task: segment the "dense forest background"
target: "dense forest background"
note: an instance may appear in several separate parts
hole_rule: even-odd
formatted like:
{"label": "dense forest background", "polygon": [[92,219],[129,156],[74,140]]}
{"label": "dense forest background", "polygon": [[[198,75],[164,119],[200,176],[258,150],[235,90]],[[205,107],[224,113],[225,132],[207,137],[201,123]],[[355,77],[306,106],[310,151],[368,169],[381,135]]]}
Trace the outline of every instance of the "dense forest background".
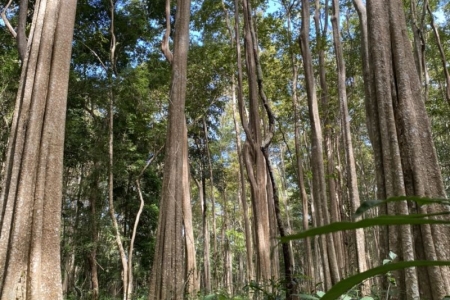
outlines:
{"label": "dense forest background", "polygon": [[[344,231],[325,236],[295,240],[282,245],[277,238],[334,222],[351,221],[361,201],[381,199],[370,122],[372,111],[367,101],[364,64],[374,58],[364,56],[360,15],[355,1],[305,1],[293,0],[265,1],[193,0],[190,9],[190,34],[186,81],[185,112],[187,136],[188,171],[175,175],[188,181],[188,199],[192,213],[190,224],[185,218],[181,238],[194,239],[179,246],[183,259],[188,259],[193,248],[193,268],[181,271],[188,299],[245,299],[258,296],[268,299],[293,298],[292,293],[319,296],[341,279],[388,262],[406,258],[401,249],[383,244],[383,229],[372,227],[357,231]],[[173,48],[177,8],[176,2],[166,7],[166,0],[78,0],[69,83],[64,152],[61,244],[62,287],[65,299],[143,299],[148,297],[151,274],[155,267],[159,217],[166,210],[159,205],[162,197],[172,72],[169,50]],[[450,2],[434,0],[406,0],[403,7],[414,62],[421,86],[421,100],[425,103],[445,191],[450,192],[450,122],[450,78],[447,59],[450,55]],[[16,40],[0,20],[0,157],[5,161],[21,67]],[[403,276],[389,273],[354,287],[343,299],[359,299],[366,295],[376,299],[402,299]],[[1,3],[0,8],[13,25],[17,23],[18,5]],[[28,18],[30,23],[36,1],[29,1]],[[376,208],[365,216],[373,217],[387,212]],[[445,195],[416,194],[420,196],[441,197]],[[323,136],[317,138],[318,125]],[[255,62],[254,73],[248,65]],[[314,104],[311,92],[317,96]]]}

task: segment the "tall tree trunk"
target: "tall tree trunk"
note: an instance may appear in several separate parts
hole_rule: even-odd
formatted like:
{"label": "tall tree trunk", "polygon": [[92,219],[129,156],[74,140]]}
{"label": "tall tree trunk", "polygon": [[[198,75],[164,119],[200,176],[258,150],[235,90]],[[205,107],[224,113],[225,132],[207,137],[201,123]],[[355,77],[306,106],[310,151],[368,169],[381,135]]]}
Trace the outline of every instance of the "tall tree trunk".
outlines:
{"label": "tall tree trunk", "polygon": [[[420,82],[406,28],[406,24],[402,1],[398,0],[367,0],[368,26],[368,37],[371,61],[370,70],[373,95],[372,101],[377,110],[376,126],[373,130],[373,134],[379,137],[382,146],[374,150],[382,153],[381,160],[383,180],[378,188],[384,192],[383,198],[394,196],[409,195],[432,197],[446,197],[431,133],[431,128],[422,98]],[[388,228],[389,237],[388,242],[389,249],[394,249],[402,260],[426,259],[431,260],[450,260],[450,236],[449,229],[441,226],[423,225],[419,227],[402,226],[398,228]],[[441,299],[450,292],[450,275],[447,267],[430,267],[422,269],[409,268],[398,275],[402,297],[409,299]],[[425,207],[418,207],[401,202],[387,207],[389,214],[428,213],[449,209],[436,205]]]}
{"label": "tall tree trunk", "polygon": [[[308,197],[306,191],[304,177],[303,164],[300,141],[299,124],[299,104],[297,91],[298,75],[298,70],[297,61],[293,51],[291,51],[292,79],[292,102],[294,110],[294,135],[295,149],[296,169],[298,185],[300,192],[302,203],[302,220],[303,230],[308,230],[309,226],[309,208]],[[315,270],[313,262],[313,256],[311,248],[311,242],[310,238],[306,238],[305,241],[306,254],[305,265],[305,275],[309,277],[312,281],[311,283],[308,279],[306,285],[306,290],[310,292],[314,286],[315,288]],[[291,15],[290,8],[286,7],[288,22],[288,30],[289,42],[291,42]]]}
{"label": "tall tree trunk", "polygon": [[89,201],[90,199],[90,211],[91,233],[91,240],[92,246],[88,255],[88,258],[90,266],[91,287],[92,295],[92,300],[97,300],[99,297],[99,289],[98,274],[97,259],[96,261],[98,245],[99,238],[97,209],[99,193],[98,186],[98,182],[99,180],[98,175],[97,166],[98,165],[94,164],[92,176],[90,186]]}
{"label": "tall tree trunk", "polygon": [[61,271],[60,266],[60,232],[62,185],[64,130],[66,114],[66,103],[73,30],[75,19],[76,0],[60,1],[41,1],[36,4],[20,81],[7,156],[5,175],[0,203],[0,299],[62,299]]}
{"label": "tall tree trunk", "polygon": [[228,295],[232,295],[233,291],[233,277],[232,254],[229,240],[227,234],[228,229],[230,224],[228,213],[227,202],[227,191],[226,188],[223,192],[223,218],[222,229],[223,251],[223,286],[226,291]]}
{"label": "tall tree trunk", "polygon": [[[84,168],[83,164],[80,168],[80,174],[78,175],[77,184],[76,184],[78,191],[75,200],[75,219],[70,229],[71,237],[70,235],[68,244],[70,248],[70,250],[66,258],[62,258],[63,262],[65,259],[64,267],[62,287],[63,287],[63,296],[67,297],[69,293],[74,287],[75,282],[75,278],[74,274],[76,265],[75,261],[76,249],[78,238],[79,233],[78,232],[80,217],[81,214],[80,209],[83,206],[81,201],[82,189],[82,183],[84,179]],[[68,183],[70,175],[68,174],[65,177],[68,179],[63,183],[63,187],[68,190]],[[66,235],[65,229],[62,236]],[[63,250],[65,245],[62,245]]]}
{"label": "tall tree trunk", "polygon": [[[287,188],[287,178],[285,164],[284,165],[285,151],[283,144],[280,147],[280,152],[279,156],[280,164],[279,166],[281,185],[280,195],[282,195],[282,204],[285,208],[286,228],[285,232],[288,235],[292,234],[292,228],[290,212],[290,207],[287,201],[288,197]],[[289,249],[290,255],[292,272],[295,273],[296,263],[295,265],[294,252],[292,246],[292,240],[289,244]]]}
{"label": "tall tree trunk", "polygon": [[[184,210],[190,209],[190,197],[188,179],[187,134],[185,112],[187,61],[189,42],[190,1],[178,0],[176,6],[174,46],[173,55],[168,48],[168,38],[170,31],[170,2],[166,3],[167,24],[168,28],[163,44],[165,56],[172,64],[172,74],[166,147],[162,193],[157,234],[156,252],[151,274],[149,299],[183,299],[186,283],[195,288],[196,284],[192,281],[187,283],[187,276],[196,274],[195,263],[195,252],[191,253],[193,244],[186,246],[187,242],[193,242],[193,235],[188,231],[192,230],[191,224],[183,224],[189,216]],[[189,293],[194,293],[193,289],[189,289]],[[183,230],[186,238],[183,240]],[[184,254],[186,248],[186,259]]]}
{"label": "tall tree trunk", "polygon": [[[191,296],[195,296],[200,287],[198,278],[196,258],[195,239],[193,231],[191,201],[190,195],[189,174],[188,155],[187,142],[187,138],[185,140],[183,154],[183,169],[181,174],[182,180],[182,186],[184,187],[183,210],[183,226],[185,245],[185,272],[186,276],[185,283],[185,292]],[[187,137],[186,123],[185,125],[184,132],[184,136]]]}
{"label": "tall tree trunk", "polygon": [[[346,158],[347,162],[347,184],[349,191],[350,200],[353,214],[360,205],[360,202],[356,170],[355,160],[353,152],[353,147],[350,128],[350,119],[348,111],[346,87],[346,74],[345,63],[342,50],[339,24],[340,16],[338,0],[333,0],[333,13],[332,20],[334,44],[338,74],[338,92],[340,100],[341,112],[341,118],[343,126]],[[363,228],[355,231],[357,263],[357,272],[361,273],[367,270],[366,261],[365,237]],[[362,295],[366,295],[370,294],[370,287],[367,280],[361,288]]]}
{"label": "tall tree trunk", "polygon": [[253,243],[251,225],[247,202],[246,188],[245,171],[245,164],[243,158],[243,149],[241,144],[240,133],[240,127],[237,119],[236,102],[235,90],[234,81],[234,76],[232,81],[233,87],[233,115],[236,134],[236,146],[238,154],[239,166],[239,198],[242,205],[243,211],[243,219],[245,231],[246,251],[246,261],[247,281],[250,282],[254,279],[253,250]]}
{"label": "tall tree trunk", "polygon": [[114,0],[110,0],[110,31],[111,35],[110,46],[110,58],[111,68],[107,70],[109,78],[109,108],[108,112],[109,116],[109,124],[108,129],[109,137],[108,154],[109,152],[108,175],[108,189],[109,211],[110,217],[113,225],[116,243],[118,248],[122,267],[122,283],[123,299],[127,300],[128,295],[127,291],[128,285],[128,267],[127,256],[123,244],[120,230],[114,206],[114,131],[114,102],[115,98],[114,91],[114,81],[113,74],[115,74],[115,70],[116,56],[115,51],[116,47],[115,26],[115,4]]}
{"label": "tall tree trunk", "polygon": [[[214,186],[214,182],[213,169],[211,155],[209,144],[208,130],[205,118],[203,118],[203,129],[205,138],[206,150],[208,160],[208,164],[210,183],[210,192],[211,206],[212,228],[213,252],[212,256],[214,262],[212,276],[212,281],[217,284],[219,282],[218,275],[218,271],[219,265],[218,261],[219,259],[219,255],[217,247],[216,226],[216,215],[215,210],[216,202],[215,204]],[[205,195],[205,202],[206,200],[206,188],[204,189]]]}
{"label": "tall tree trunk", "polygon": [[[329,223],[330,218],[328,208],[327,192],[325,180],[325,175],[324,164],[322,156],[322,144],[323,138],[319,115],[317,99],[312,62],[311,52],[309,44],[310,14],[310,6],[308,0],[302,0],[302,20],[300,40],[300,46],[302,53],[309,112],[310,121],[312,130],[311,134],[312,146],[312,160],[311,160],[313,175],[313,193],[318,220],[318,225],[321,226]],[[335,252],[333,235],[326,236],[319,236],[325,280],[325,290],[331,288],[332,284],[339,280],[339,275]]]}
{"label": "tall tree trunk", "polygon": [[[240,183],[241,199],[244,215],[244,221],[246,241],[247,273],[247,280],[250,282],[255,279],[255,274],[253,260],[253,238],[251,223],[248,212],[247,197],[244,171],[245,165],[244,148],[241,144],[240,135],[240,127],[237,120],[236,105],[236,96],[233,88],[233,112],[236,134],[236,139],[240,170]],[[247,124],[248,121],[243,108],[243,76],[241,55],[240,40],[239,15],[239,0],[234,0],[235,8],[235,42],[238,74],[237,97],[239,109],[238,108],[241,124]]]}
{"label": "tall tree trunk", "polygon": [[205,188],[206,188],[205,179],[201,171],[201,183],[195,177],[194,180],[198,189],[199,201],[201,206],[202,216],[202,224],[203,246],[203,257],[202,280],[201,287],[207,295],[211,292],[211,281],[210,258],[210,242],[209,221],[207,217],[208,213],[208,206],[206,201]]}
{"label": "tall tree trunk", "polygon": [[[284,226],[281,215],[279,199],[278,190],[272,168],[270,162],[269,154],[267,148],[263,152],[266,159],[267,170],[269,176],[268,180],[270,181],[268,185],[272,190],[270,194],[273,202],[274,215],[275,219],[273,222],[277,224],[279,235],[282,237],[286,236]],[[291,252],[289,243],[283,243],[282,248],[284,268],[284,277],[286,292],[286,299],[290,300],[299,298],[295,295],[296,289],[294,285]],[[278,249],[274,247],[274,256],[277,255],[278,257]]]}
{"label": "tall tree trunk", "polygon": [[[325,49],[327,42],[329,7],[329,0],[325,0],[324,15],[324,24],[322,29],[320,25],[320,0],[315,0],[315,8],[314,19],[318,49],[319,65],[320,103],[322,107],[324,132],[324,140],[323,144],[326,157],[326,168],[325,172],[328,184],[329,206],[331,213],[331,222],[337,222],[341,220],[339,212],[339,207],[338,198],[336,195],[336,183],[334,174],[335,170],[334,154],[332,145],[333,135],[333,127],[335,127],[336,119],[330,105],[330,100],[326,75]],[[341,275],[341,270],[345,269],[346,264],[343,252],[343,236],[342,232],[333,233],[333,250],[329,250],[330,260],[331,264],[336,259],[337,268],[331,266],[331,272],[334,282],[338,282]]]}
{"label": "tall tree trunk", "polygon": [[410,3],[410,12],[411,26],[413,34],[414,56],[416,64],[417,70],[420,80],[420,82],[424,84],[424,98],[426,102],[428,91],[428,73],[426,63],[425,51],[426,47],[426,35],[424,34],[425,30],[425,20],[427,8],[426,1],[423,3],[421,12],[418,17],[417,7],[418,1],[412,0]]}
{"label": "tall tree trunk", "polygon": [[247,139],[243,149],[244,153],[244,159],[251,190],[253,212],[256,238],[256,251],[257,263],[256,278],[258,282],[267,283],[272,277],[270,251],[270,227],[269,210],[266,187],[267,179],[266,166],[264,156],[261,150],[264,144],[261,127],[260,104],[260,100],[257,71],[257,45],[256,38],[252,22],[252,15],[249,0],[242,0],[243,5],[246,59],[246,65],[249,89],[249,121],[246,120],[243,100],[242,95],[242,81],[240,81],[239,90],[239,109],[241,120]]}

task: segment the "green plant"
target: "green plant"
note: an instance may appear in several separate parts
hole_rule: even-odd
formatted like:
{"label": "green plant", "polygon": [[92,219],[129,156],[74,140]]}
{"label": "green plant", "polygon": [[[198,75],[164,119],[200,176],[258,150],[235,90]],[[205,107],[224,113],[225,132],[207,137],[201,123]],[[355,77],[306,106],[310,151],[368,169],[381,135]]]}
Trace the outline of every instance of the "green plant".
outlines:
{"label": "green plant", "polygon": [[284,285],[282,281],[277,281],[271,280],[268,284],[264,285],[253,282],[253,281],[244,287],[244,290],[251,291],[256,296],[262,296],[264,300],[278,300],[285,299],[285,292]]}
{"label": "green plant", "polygon": [[[386,275],[388,280],[388,284],[387,295],[389,295],[389,293],[391,286],[396,286],[396,281],[394,277],[391,272],[387,272]],[[383,265],[389,264],[397,258],[397,256],[394,252],[390,251],[389,254],[389,258],[383,260]]]}
{"label": "green plant", "polygon": [[[450,221],[446,220],[433,218],[438,216],[449,215],[449,211],[439,213],[430,214],[390,215],[385,215],[369,218],[354,222],[338,222],[319,227],[313,228],[300,233],[280,238],[281,242],[286,242],[324,234],[347,230],[352,230],[376,226],[405,225],[440,224],[450,224]],[[365,280],[375,276],[387,274],[388,279],[392,278],[391,272],[394,271],[411,267],[442,266],[450,266],[450,261],[410,261],[392,262],[397,256],[393,253],[389,253],[389,259],[385,259],[382,265],[342,280],[333,286],[329,291],[318,298],[311,296],[306,297],[301,296],[305,299],[315,299],[328,300],[343,299],[342,296],[346,296],[348,291]],[[355,217],[360,216],[370,209],[390,202],[401,201],[414,201],[420,206],[434,204],[450,205],[449,199],[439,199],[425,198],[410,196],[401,196],[389,198],[385,200],[371,200],[363,203],[356,212]],[[373,298],[364,296],[363,300],[369,300]],[[390,279],[390,284],[396,281],[392,282]]]}
{"label": "green plant", "polygon": [[230,296],[226,293],[224,292],[218,291],[216,292],[215,292],[205,296],[201,296],[197,299],[204,300],[243,300],[246,299],[240,296]]}

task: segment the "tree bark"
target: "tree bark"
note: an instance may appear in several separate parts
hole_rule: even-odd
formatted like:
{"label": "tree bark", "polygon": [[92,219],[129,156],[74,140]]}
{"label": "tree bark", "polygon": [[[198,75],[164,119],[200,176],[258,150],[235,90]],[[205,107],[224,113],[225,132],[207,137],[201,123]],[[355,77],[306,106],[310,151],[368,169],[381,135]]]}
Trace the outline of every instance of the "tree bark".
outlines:
{"label": "tree bark", "polygon": [[0,299],[62,299],[61,271],[60,266],[60,232],[62,185],[62,168],[66,103],[73,30],[75,19],[76,1],[41,1],[36,4],[20,81],[8,150],[5,175],[0,202]]}
{"label": "tree bark", "polygon": [[[345,63],[342,50],[339,21],[340,19],[339,4],[339,0],[333,0],[333,15],[331,19],[333,28],[334,45],[336,57],[336,62],[338,74],[338,92],[340,100],[341,112],[341,118],[343,126],[345,147],[344,146],[347,163],[347,184],[349,191],[352,214],[359,208],[360,202],[357,177],[355,160],[353,152],[353,146],[350,128],[350,117],[348,111],[346,85],[346,74]],[[365,238],[364,229],[357,229],[355,232],[357,264],[357,272],[361,273],[367,270],[366,261]],[[367,280],[362,286],[361,290],[362,296],[370,294],[370,287]]]}
{"label": "tree bark", "polygon": [[[268,185],[272,190],[271,196],[273,203],[275,220],[274,223],[276,223],[278,228],[279,235],[282,237],[286,236],[283,222],[281,216],[280,206],[279,199],[278,190],[272,168],[270,162],[268,150],[264,148],[263,152],[266,160],[267,171],[269,176],[268,180],[270,181]],[[291,252],[289,243],[283,243],[282,248],[284,268],[284,283],[286,291],[286,299],[291,300],[298,299],[298,297],[295,292],[296,292],[296,288],[293,276],[292,263]],[[274,256],[278,254],[278,249],[274,247]]]}
{"label": "tree bark", "polygon": [[[299,127],[299,104],[297,91],[298,75],[298,70],[297,61],[293,51],[291,51],[290,56],[291,56],[292,74],[292,103],[294,111],[294,135],[296,167],[297,180],[302,202],[302,220],[303,230],[308,230],[309,226],[309,203],[306,191],[304,177],[303,163],[301,149]],[[311,291],[313,286],[315,286],[315,270],[313,262],[313,255],[311,249],[311,242],[310,238],[305,238],[305,246],[306,256],[304,269],[306,270],[305,274],[311,279],[306,281],[306,291]],[[288,37],[290,43],[291,41],[291,14],[290,9],[286,7],[288,22]]]}
{"label": "tree bark", "polygon": [[[420,82],[409,38],[407,32],[402,0],[372,0],[367,2],[368,26],[368,37],[371,61],[370,71],[373,96],[371,100],[376,108],[377,118],[374,123],[373,135],[378,137],[381,142],[375,150],[382,154],[380,162],[383,181],[379,183],[378,189],[384,192],[383,198],[402,195],[412,195],[430,197],[446,197],[431,132],[431,128],[422,98]],[[404,260],[424,259],[431,260],[450,260],[449,232],[447,227],[424,225],[419,227],[402,226],[398,228],[388,228],[388,246]],[[422,269],[409,268],[397,275],[401,296],[407,299],[442,299],[449,291],[450,285],[449,281],[450,275],[447,267],[430,267]],[[386,210],[391,214],[428,213],[449,209],[436,205],[420,208],[405,202],[401,202],[394,205],[389,205]]]}
{"label": "tree bark", "polygon": [[[255,279],[255,274],[253,260],[253,231],[251,225],[250,217],[248,211],[245,174],[244,173],[245,167],[244,148],[241,144],[240,135],[240,127],[237,120],[236,103],[236,96],[233,89],[233,112],[236,134],[236,142],[239,160],[240,170],[240,188],[241,196],[240,196],[244,214],[244,221],[246,241],[247,274],[247,280],[250,282]],[[238,77],[237,94],[238,110],[240,117],[241,123],[243,126],[247,126],[247,120],[243,106],[243,77],[240,42],[239,11],[239,0],[234,0],[235,8],[235,42],[237,62]],[[247,133],[249,129],[243,130]]]}
{"label": "tree bark", "polygon": [[[264,156],[261,150],[264,144],[261,127],[260,104],[260,99],[257,70],[257,44],[249,0],[243,0],[244,28],[245,35],[244,35],[246,58],[246,65],[249,89],[249,120],[247,121],[245,116],[243,98],[239,96],[239,109],[241,120],[247,139],[243,148],[244,156],[244,160],[250,184],[256,239],[255,247],[257,260],[256,280],[261,283],[268,283],[272,277],[272,270],[270,254],[270,228],[269,209],[266,190],[267,180],[266,166]],[[240,90],[239,93],[242,93],[242,85],[239,85]]]}
{"label": "tree bark", "polygon": [[94,170],[92,176],[90,187],[90,210],[91,234],[91,240],[92,246],[89,252],[88,256],[90,267],[91,286],[92,296],[92,300],[97,300],[99,297],[99,289],[98,274],[97,259],[96,261],[97,253],[99,236],[98,227],[98,222],[97,209],[99,193],[98,180],[99,182],[98,173],[95,169],[97,164],[94,164]]}
{"label": "tree bark", "polygon": [[[218,261],[219,255],[217,250],[216,223],[216,217],[215,208],[216,204],[214,192],[214,182],[213,169],[209,144],[208,130],[205,118],[203,118],[203,128],[205,139],[206,148],[206,152],[208,160],[208,164],[210,183],[210,192],[211,206],[212,228],[213,251],[212,256],[214,261],[214,265],[212,275],[212,282],[219,283],[218,276],[218,271],[219,265]],[[206,188],[205,191],[205,202],[206,200]]]}
{"label": "tree bark", "polygon": [[128,300],[128,265],[127,258],[123,244],[120,230],[115,210],[114,201],[114,125],[114,104],[115,100],[114,89],[114,82],[113,73],[115,76],[116,55],[115,51],[116,47],[115,26],[115,4],[114,0],[109,0],[110,10],[110,31],[111,35],[110,46],[110,59],[111,67],[107,70],[109,82],[109,108],[108,113],[109,117],[108,130],[109,137],[108,152],[109,156],[108,167],[108,190],[109,212],[111,220],[113,224],[115,238],[122,266],[122,283],[123,299]]}
{"label": "tree bark", "polygon": [[[319,65],[320,103],[322,107],[322,120],[318,119],[318,121],[323,121],[324,131],[323,146],[326,156],[326,162],[325,177],[328,183],[328,194],[329,206],[327,202],[323,203],[324,217],[327,218],[328,210],[331,212],[328,222],[337,222],[341,220],[339,212],[339,206],[338,199],[336,195],[336,182],[333,175],[335,168],[333,147],[332,146],[334,121],[332,120],[333,116],[332,110],[330,105],[328,87],[326,76],[325,50],[328,28],[329,4],[329,0],[325,0],[324,15],[324,25],[322,30],[320,24],[320,1],[316,0],[314,17],[316,34],[316,39],[318,47]],[[329,250],[329,258],[331,275],[334,283],[340,281],[341,273],[346,265],[342,247],[343,243],[342,232],[337,232],[332,234],[327,242]]]}
{"label": "tree bark", "polygon": [[[302,21],[300,39],[300,46],[303,58],[303,64],[305,75],[305,83],[308,101],[309,114],[311,126],[311,130],[312,156],[311,160],[313,177],[313,195],[317,212],[318,225],[321,226],[329,223],[329,213],[327,205],[328,201],[326,195],[327,189],[326,189],[324,164],[322,156],[323,151],[322,144],[323,138],[319,115],[318,104],[315,86],[311,52],[309,43],[310,15],[310,6],[308,0],[302,0]],[[327,291],[338,278],[337,265],[335,253],[333,247],[334,242],[332,234],[327,236],[319,236],[323,267],[325,288]],[[335,270],[332,277],[330,271]]]}
{"label": "tree bark", "polygon": [[245,231],[246,251],[246,261],[247,281],[250,282],[254,279],[253,250],[253,241],[252,236],[251,223],[249,214],[248,209],[246,189],[245,170],[245,164],[243,160],[243,151],[241,143],[240,134],[240,128],[239,123],[237,119],[236,102],[235,88],[234,83],[234,76],[232,82],[233,88],[233,97],[232,101],[234,124],[235,129],[236,133],[236,145],[238,157],[239,165],[239,197],[243,210],[243,219]]}
{"label": "tree bark", "polygon": [[[172,66],[172,74],[167,135],[163,182],[157,236],[156,252],[151,273],[149,299],[183,299],[186,286],[196,287],[195,252],[191,253],[193,244],[186,244],[193,242],[192,228],[187,219],[190,215],[185,209],[190,210],[190,200],[187,153],[187,133],[185,113],[185,108],[187,65],[187,57],[189,45],[189,35],[190,1],[178,0],[176,6],[174,48]],[[194,289],[188,288],[188,292],[194,293]],[[190,274],[192,281],[186,282]],[[186,259],[184,254],[186,248]],[[183,230],[185,235],[183,239]]]}

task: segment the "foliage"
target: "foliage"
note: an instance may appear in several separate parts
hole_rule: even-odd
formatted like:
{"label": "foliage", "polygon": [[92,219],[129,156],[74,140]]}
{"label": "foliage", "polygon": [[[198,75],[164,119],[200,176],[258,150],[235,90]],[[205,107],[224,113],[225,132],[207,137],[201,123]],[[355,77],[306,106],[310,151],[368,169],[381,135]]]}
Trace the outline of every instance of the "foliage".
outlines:
{"label": "foliage", "polygon": [[[280,238],[281,242],[287,242],[292,240],[296,240],[308,237],[313,237],[317,235],[328,234],[340,231],[349,230],[353,230],[361,228],[376,226],[407,225],[434,224],[450,224],[449,219],[435,219],[434,217],[449,215],[448,211],[444,213],[400,215],[394,216],[384,215],[365,219],[355,222],[338,222],[308,230],[301,233]],[[320,295],[320,299],[325,300],[332,300],[337,299],[355,286],[367,279],[379,275],[387,274],[392,271],[413,267],[442,266],[450,266],[450,261],[411,261],[391,262],[396,256],[392,254],[389,261],[385,260],[383,265],[373,268],[361,273],[354,275],[342,280],[333,286],[327,293]],[[391,202],[408,200],[413,201],[419,205],[430,205],[435,204],[448,205],[449,201],[446,199],[438,199],[418,197],[403,196],[399,197],[394,197],[384,200],[373,200],[364,202],[358,209],[356,215],[357,216],[374,207]]]}

